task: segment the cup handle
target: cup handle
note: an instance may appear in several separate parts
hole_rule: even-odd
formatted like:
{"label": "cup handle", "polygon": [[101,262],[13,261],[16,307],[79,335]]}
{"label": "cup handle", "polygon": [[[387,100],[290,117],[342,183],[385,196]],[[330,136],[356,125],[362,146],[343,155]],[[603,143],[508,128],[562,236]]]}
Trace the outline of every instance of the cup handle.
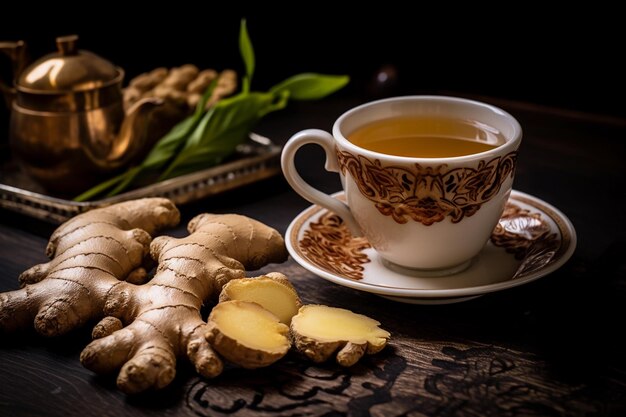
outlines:
{"label": "cup handle", "polygon": [[357,237],[362,236],[360,227],[354,218],[347,204],[332,197],[322,192],[305,182],[299,174],[295,166],[295,155],[301,146],[308,144],[316,144],[322,147],[326,154],[326,158],[325,169],[330,172],[339,172],[339,167],[335,147],[334,137],[325,131],[317,129],[308,129],[300,132],[291,137],[284,147],[281,156],[281,164],[284,175],[291,187],[306,200],[325,208],[339,215],[347,225],[353,236]]}

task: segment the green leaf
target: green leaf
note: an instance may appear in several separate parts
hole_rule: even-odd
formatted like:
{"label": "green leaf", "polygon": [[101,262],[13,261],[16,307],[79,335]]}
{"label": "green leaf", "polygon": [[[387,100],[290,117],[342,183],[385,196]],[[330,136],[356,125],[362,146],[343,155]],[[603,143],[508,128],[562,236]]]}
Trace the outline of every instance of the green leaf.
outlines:
{"label": "green leaf", "polygon": [[121,181],[126,177],[127,173],[126,172],[121,174],[99,184],[84,192],[78,196],[74,198],[74,202],[75,201],[81,202],[90,200],[95,197],[103,193],[117,184]]}
{"label": "green leaf", "polygon": [[291,99],[298,100],[313,100],[320,99],[342,88],[349,82],[350,78],[345,75],[327,75],[312,73],[303,73],[291,77],[271,88],[270,92],[278,93],[285,91],[289,92]]}
{"label": "green leaf", "polygon": [[218,139],[217,139],[208,146],[196,149],[193,153],[189,153],[184,160],[184,162],[177,165],[172,165],[171,171],[168,168],[168,175],[164,178],[171,178],[211,167],[217,165],[234,152],[237,145],[246,141],[248,136],[249,130],[249,126],[241,126],[241,127],[222,133]]}
{"label": "green leaf", "polygon": [[217,85],[218,77],[212,80],[207,88],[196,105],[193,116],[197,121],[205,111],[207,103],[211,97]]}
{"label": "green leaf", "polygon": [[182,172],[190,172],[190,166],[196,169],[205,168],[214,164],[235,151],[236,146],[245,141],[249,132],[256,123],[266,114],[284,107],[287,101],[283,95],[276,95],[269,93],[254,92],[247,94],[242,94],[222,100],[215,105],[211,111],[207,112],[167,170],[161,175],[160,179],[166,179],[178,175]]}
{"label": "green leaf", "polygon": [[246,74],[243,80],[243,91],[249,93],[255,67],[255,58],[253,46],[248,34],[246,20],[242,18],[240,28],[239,45],[240,53],[245,66]]}
{"label": "green leaf", "polygon": [[173,157],[180,147],[183,146],[184,141],[188,134],[193,131],[199,120],[194,117],[188,117],[174,127],[171,131],[158,141],[146,157],[141,165],[145,167],[157,167],[167,162],[172,157]]}
{"label": "green leaf", "polygon": [[278,94],[255,92],[247,94],[243,93],[220,101],[204,115],[194,130],[189,136],[187,141],[167,170],[160,176],[159,180],[163,180],[218,164],[226,157],[233,153],[238,145],[246,141],[249,133],[256,123],[268,113],[282,109],[288,104],[289,92],[283,92]]}
{"label": "green leaf", "polygon": [[141,165],[144,169],[148,168],[157,169],[161,168],[170,162],[186,141],[189,134],[193,132],[204,115],[206,104],[210,98],[216,85],[215,79],[207,88],[197,105],[193,115],[185,119],[173,127],[171,131],[158,141],[144,160]]}

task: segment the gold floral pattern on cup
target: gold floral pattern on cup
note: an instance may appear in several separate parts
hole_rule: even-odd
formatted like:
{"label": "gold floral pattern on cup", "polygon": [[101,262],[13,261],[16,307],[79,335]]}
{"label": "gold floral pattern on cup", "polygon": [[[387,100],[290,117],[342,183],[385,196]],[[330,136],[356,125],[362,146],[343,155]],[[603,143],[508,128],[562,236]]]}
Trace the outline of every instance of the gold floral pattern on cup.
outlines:
{"label": "gold floral pattern on cup", "polygon": [[362,155],[356,155],[336,148],[340,170],[344,174],[349,173],[362,195],[374,203],[378,211],[385,216],[391,216],[396,223],[404,224],[411,220],[430,226],[449,217],[452,223],[456,223],[476,213],[482,205],[498,194],[502,185],[508,177],[513,177],[517,159],[517,151],[486,161],[480,160],[476,168],[465,167],[449,169],[445,163],[434,167],[424,167],[417,163],[411,168],[400,166],[384,166],[379,159],[372,160]]}

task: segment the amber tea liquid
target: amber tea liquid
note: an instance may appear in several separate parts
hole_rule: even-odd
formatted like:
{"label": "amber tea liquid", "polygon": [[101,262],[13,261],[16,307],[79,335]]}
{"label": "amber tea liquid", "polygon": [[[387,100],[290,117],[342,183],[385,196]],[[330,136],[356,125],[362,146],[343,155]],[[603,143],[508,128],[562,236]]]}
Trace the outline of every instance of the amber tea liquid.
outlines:
{"label": "amber tea liquid", "polygon": [[479,153],[492,149],[505,143],[505,137],[496,129],[473,120],[469,120],[435,117],[403,117],[382,120],[371,123],[360,128],[348,135],[347,139],[355,145],[375,152],[398,156],[426,158],[455,157]]}

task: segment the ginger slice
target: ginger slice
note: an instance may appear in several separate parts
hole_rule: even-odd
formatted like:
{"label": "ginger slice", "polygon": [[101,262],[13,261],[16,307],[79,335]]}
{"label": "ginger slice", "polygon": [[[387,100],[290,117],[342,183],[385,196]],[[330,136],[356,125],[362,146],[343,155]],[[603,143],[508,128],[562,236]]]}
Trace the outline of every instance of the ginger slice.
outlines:
{"label": "ginger slice", "polygon": [[232,280],[223,287],[219,300],[221,302],[232,300],[237,300],[254,302],[260,305],[278,317],[282,323],[289,325],[293,316],[297,314],[299,309],[302,305],[301,301],[295,289],[289,281],[286,276],[280,273],[273,272],[256,278],[245,278]]}
{"label": "ginger slice", "polygon": [[372,354],[382,351],[390,337],[390,333],[380,328],[379,322],[364,315],[354,313],[350,310],[320,305],[306,305],[301,308],[296,316],[292,318],[291,331],[296,349],[315,362],[325,362],[337,351],[336,359],[341,366],[353,366],[365,353]]}
{"label": "ginger slice", "polygon": [[288,326],[282,324],[276,316],[258,304],[246,301],[234,300],[220,303],[213,308],[208,320],[209,331],[207,335],[207,340],[218,353],[231,362],[249,369],[267,366],[282,358],[288,351],[291,345],[290,341],[287,336],[289,331]]}

